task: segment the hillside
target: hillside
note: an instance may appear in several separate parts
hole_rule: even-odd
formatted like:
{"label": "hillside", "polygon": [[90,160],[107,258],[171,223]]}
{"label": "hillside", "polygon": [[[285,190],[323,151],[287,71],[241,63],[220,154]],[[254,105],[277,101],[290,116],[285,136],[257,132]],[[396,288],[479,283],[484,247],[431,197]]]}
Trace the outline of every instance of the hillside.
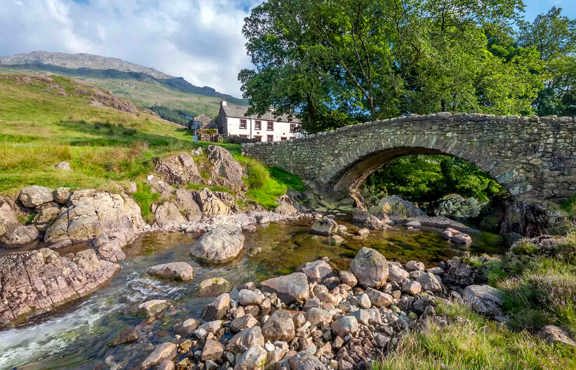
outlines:
{"label": "hillside", "polygon": [[[192,147],[191,138],[182,127],[160,119],[153,115],[140,110],[127,101],[98,88],[64,77],[0,73],[0,164],[0,193],[13,193],[23,186],[30,184],[41,184],[49,186],[106,187],[112,182],[138,178],[146,174],[151,167],[150,159],[162,153]],[[69,162],[73,171],[56,170],[55,165],[63,160]]]}
{"label": "hillside", "polygon": [[32,72],[45,72],[68,76],[87,81],[97,86],[112,91],[115,95],[126,98],[131,100],[141,108],[149,108],[153,106],[160,106],[176,110],[183,110],[191,115],[206,114],[210,116],[215,116],[218,110],[219,102],[223,99],[239,104],[246,104],[244,100],[225,94],[220,93],[210,87],[199,87],[191,84],[182,78],[171,76],[150,68],[131,63],[115,58],[111,58],[88,54],[75,54],[40,52],[33,52],[0,58],[0,71]]}

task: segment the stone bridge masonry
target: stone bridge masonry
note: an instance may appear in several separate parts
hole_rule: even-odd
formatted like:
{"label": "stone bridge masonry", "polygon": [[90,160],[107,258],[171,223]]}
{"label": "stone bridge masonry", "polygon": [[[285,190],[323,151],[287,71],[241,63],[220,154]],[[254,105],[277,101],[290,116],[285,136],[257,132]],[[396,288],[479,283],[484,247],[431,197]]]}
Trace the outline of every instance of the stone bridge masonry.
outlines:
{"label": "stone bridge masonry", "polygon": [[354,125],[285,142],[245,144],[243,150],[245,154],[258,159],[270,166],[276,166],[298,175],[316,190],[337,199],[349,194],[354,194],[370,174],[393,159],[404,155],[417,154],[446,154],[467,160],[486,172],[506,188],[515,199],[523,202],[546,201],[560,201],[576,193],[576,117],[537,117],[499,116],[479,114],[436,113],[428,115],[414,115]]}

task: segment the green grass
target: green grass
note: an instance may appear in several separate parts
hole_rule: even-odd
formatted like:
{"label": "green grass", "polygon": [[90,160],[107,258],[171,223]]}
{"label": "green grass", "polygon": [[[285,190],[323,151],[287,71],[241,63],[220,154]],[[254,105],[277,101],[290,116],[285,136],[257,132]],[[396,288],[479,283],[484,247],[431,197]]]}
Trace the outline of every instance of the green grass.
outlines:
{"label": "green grass", "polygon": [[[150,188],[143,184],[145,176],[153,171],[153,158],[182,151],[186,151],[199,147],[205,148],[213,143],[193,143],[190,133],[180,126],[164,121],[144,112],[130,113],[92,103],[93,94],[103,94],[95,88],[64,77],[0,73],[0,194],[15,195],[22,187],[34,184],[52,187],[65,186],[76,188],[118,189],[118,184],[127,181],[136,181],[139,189],[134,196],[147,220],[151,220],[150,206],[156,199]],[[290,189],[304,189],[300,179],[278,169],[269,170],[256,160],[241,157],[241,145],[218,143],[233,154],[247,168],[248,199],[267,208],[274,208],[277,204],[277,198]],[[68,161],[74,171],[57,171],[54,166],[61,161]],[[200,170],[206,172],[205,156],[198,157]],[[208,186],[211,190],[231,192],[226,187]],[[205,185],[189,184],[190,189],[204,189]]]}
{"label": "green grass", "polygon": [[160,194],[152,191],[151,187],[147,184],[142,182],[137,184],[137,191],[132,194],[132,198],[137,202],[141,210],[142,216],[147,223],[152,223],[154,219],[154,216],[151,210],[151,206],[160,199]]}
{"label": "green grass", "polygon": [[[180,126],[166,122],[146,113],[130,113],[103,106],[97,106],[91,103],[91,96],[97,91],[93,88],[66,78],[57,76],[47,77],[0,73],[0,155],[0,193],[13,194],[25,185],[38,184],[49,186],[69,186],[75,188],[108,188],[112,182],[127,180],[137,180],[152,170],[152,158],[179,150],[189,150],[196,146],[206,146],[211,143],[192,143],[190,134]],[[70,161],[73,172],[58,171],[53,167],[61,161]],[[240,150],[239,145],[224,145],[237,154]]]}
{"label": "green grass", "polygon": [[415,369],[559,369],[576,369],[576,350],[567,346],[549,344],[526,331],[515,332],[498,323],[491,321],[473,313],[466,307],[453,304],[442,304],[437,307],[437,312],[446,315],[451,323],[444,327],[431,322],[423,332],[413,332],[402,338],[397,350],[375,365],[374,369],[388,369],[392,370]]}
{"label": "green grass", "polygon": [[302,192],[306,190],[306,187],[304,183],[301,178],[295,175],[280,168],[276,167],[271,167],[269,170],[270,176],[277,181],[284,184],[291,190]]}

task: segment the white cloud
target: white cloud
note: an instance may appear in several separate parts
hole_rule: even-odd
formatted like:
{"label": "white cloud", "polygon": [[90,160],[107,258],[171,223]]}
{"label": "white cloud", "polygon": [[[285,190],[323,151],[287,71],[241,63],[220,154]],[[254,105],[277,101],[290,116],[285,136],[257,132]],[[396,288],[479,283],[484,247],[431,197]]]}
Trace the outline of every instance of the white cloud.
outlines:
{"label": "white cloud", "polygon": [[0,37],[0,56],[36,50],[71,52],[84,52],[116,57],[154,68],[169,74],[183,77],[195,85],[209,85],[220,91],[240,95],[237,74],[240,69],[249,65],[249,59],[246,55],[241,30],[244,18],[248,15],[248,10],[260,0],[75,0],[0,0],[0,27],[8,37]]}

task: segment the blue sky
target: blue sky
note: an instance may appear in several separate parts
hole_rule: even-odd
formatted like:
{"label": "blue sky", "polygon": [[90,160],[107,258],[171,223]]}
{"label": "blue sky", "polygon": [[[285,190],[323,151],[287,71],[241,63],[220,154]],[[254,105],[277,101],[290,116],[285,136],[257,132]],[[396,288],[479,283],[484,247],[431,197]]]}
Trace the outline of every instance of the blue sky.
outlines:
{"label": "blue sky", "polygon": [[[240,96],[240,85],[237,79],[238,70],[251,65],[244,49],[244,40],[241,33],[244,17],[262,0],[0,0],[0,28],[7,37],[0,37],[0,56],[39,50],[78,53],[82,52],[115,57],[157,69],[168,74],[184,77],[193,84],[201,86],[211,86],[223,92]],[[545,12],[555,5],[563,8],[566,15],[576,19],[576,0],[525,0],[527,18],[531,20],[538,14]]]}

